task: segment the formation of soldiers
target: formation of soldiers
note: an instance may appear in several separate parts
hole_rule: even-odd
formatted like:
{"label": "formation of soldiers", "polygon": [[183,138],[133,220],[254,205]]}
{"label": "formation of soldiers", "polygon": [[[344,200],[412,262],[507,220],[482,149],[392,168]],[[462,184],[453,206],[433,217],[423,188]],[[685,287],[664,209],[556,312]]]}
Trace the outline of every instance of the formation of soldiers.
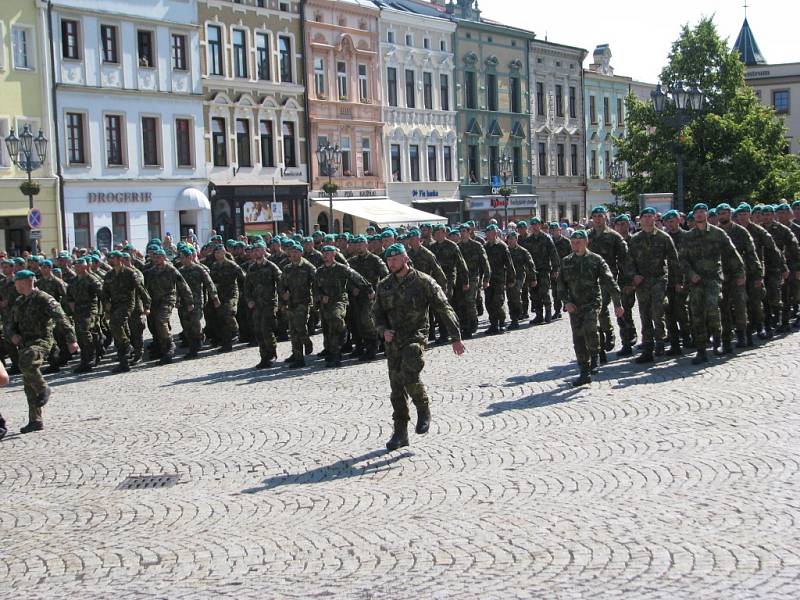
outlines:
{"label": "formation of soldiers", "polygon": [[[370,226],[364,235],[265,236],[224,242],[218,235],[200,248],[181,242],[175,251],[154,238],[142,253],[130,245],[110,252],[60,252],[53,261],[34,256],[1,261],[0,309],[3,325],[3,357],[11,360],[10,374],[22,373],[30,418],[22,433],[43,429],[42,409],[51,394],[39,367],[53,374],[79,356],[74,373],[87,373],[98,367],[113,344],[116,355],[114,372],[125,372],[144,359],[170,364],[176,353],[171,321],[176,308],[181,326],[178,342],[187,348],[184,359],[196,358],[204,345],[229,353],[237,341],[259,346],[258,370],[274,367],[278,341],[291,341],[291,354],[284,361],[288,369],[302,368],[314,350],[311,337],[320,326],[323,334],[322,356],[327,367],[339,367],[345,354],[369,362],[384,352],[389,366],[396,429],[389,447],[407,445],[407,432],[397,423],[408,420],[407,397],[418,407],[417,433],[426,433],[431,418],[426,395],[419,379],[425,342],[452,343],[457,354],[464,352],[460,341],[476,335],[480,315],[488,313],[487,335],[497,335],[524,324],[540,325],[569,314],[580,372],[576,385],[586,384],[617,344],[609,304],[614,306],[620,345],[618,356],[631,356],[639,338],[631,311],[638,302],[641,321],[641,350],[635,362],[648,363],[663,355],[679,356],[685,348],[695,348],[694,364],[708,361],[707,350],[727,354],[768,338],[800,326],[796,305],[800,300],[800,204],[719,206],[713,209],[699,203],[689,215],[644,209],[635,228],[626,214],[611,219],[603,206],[592,210],[591,225],[573,230],[535,218],[510,225],[504,233],[493,223],[477,236],[474,223],[377,230]],[[153,336],[145,357],[144,330]],[[0,434],[6,425],[0,416]]]}

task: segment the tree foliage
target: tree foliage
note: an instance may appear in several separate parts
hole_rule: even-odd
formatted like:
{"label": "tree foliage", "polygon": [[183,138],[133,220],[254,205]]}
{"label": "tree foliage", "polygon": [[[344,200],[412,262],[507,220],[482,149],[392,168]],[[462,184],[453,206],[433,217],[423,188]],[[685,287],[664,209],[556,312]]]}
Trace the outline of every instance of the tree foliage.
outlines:
{"label": "tree foliage", "polygon": [[687,207],[700,200],[713,205],[725,201],[730,202],[762,200],[767,201],[794,197],[800,190],[800,162],[796,156],[785,153],[786,127],[770,107],[763,106],[744,80],[744,66],[737,51],[728,49],[726,41],[721,39],[711,18],[704,18],[693,28],[685,25],[678,40],[673,43],[667,64],[661,72],[661,82],[667,85],[680,81],[697,84],[706,97],[704,108],[693,119],[683,123],[675,122],[675,106],[668,106],[664,115],[657,115],[651,102],[642,101],[632,94],[626,99],[628,131],[625,138],[616,140],[620,159],[629,164],[629,178],[614,185],[614,189],[629,206],[635,206],[640,193],[671,192],[676,193],[677,152],[684,156],[684,187]]}

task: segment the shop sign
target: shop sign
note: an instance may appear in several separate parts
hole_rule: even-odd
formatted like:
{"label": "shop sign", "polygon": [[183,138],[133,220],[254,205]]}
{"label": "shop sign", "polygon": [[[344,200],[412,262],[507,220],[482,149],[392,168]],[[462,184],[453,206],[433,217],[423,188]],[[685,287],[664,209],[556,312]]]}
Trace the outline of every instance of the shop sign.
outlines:
{"label": "shop sign", "polygon": [[412,198],[433,198],[439,196],[439,192],[436,190],[412,190]]}
{"label": "shop sign", "polygon": [[379,195],[376,190],[345,190],[341,192],[342,197],[348,198],[359,197],[375,197]]}
{"label": "shop sign", "polygon": [[96,192],[90,192],[88,195],[88,201],[90,204],[99,203],[146,203],[152,201],[152,192]]}
{"label": "shop sign", "polygon": [[249,225],[279,221],[283,221],[283,206],[281,202],[245,202],[242,208],[243,212],[243,217],[245,225]]}
{"label": "shop sign", "polygon": [[[474,211],[489,210],[505,207],[505,199],[499,195],[498,197],[468,198],[465,203],[465,209]],[[521,196],[516,198],[511,196],[508,200],[508,209],[532,209],[537,207],[536,197],[532,196]]]}

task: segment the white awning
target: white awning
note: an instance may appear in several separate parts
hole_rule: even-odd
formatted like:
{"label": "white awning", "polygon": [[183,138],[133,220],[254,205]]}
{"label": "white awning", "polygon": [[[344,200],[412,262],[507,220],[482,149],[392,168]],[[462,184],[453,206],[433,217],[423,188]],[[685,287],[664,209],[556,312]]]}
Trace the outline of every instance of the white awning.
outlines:
{"label": "white awning", "polygon": [[208,198],[199,190],[195,188],[186,188],[180,192],[176,201],[176,210],[184,210],[188,211],[201,210],[210,210],[211,208]]}
{"label": "white awning", "polygon": [[413,199],[412,202],[414,204],[458,204],[462,202],[462,200],[457,198],[431,198]]}
{"label": "white awning", "polygon": [[[394,225],[429,222],[448,222],[447,217],[443,217],[416,209],[389,199],[374,199],[342,200],[333,200],[333,210],[373,222],[382,227]],[[328,209],[330,203],[326,200],[316,199],[314,203],[324,209]]]}

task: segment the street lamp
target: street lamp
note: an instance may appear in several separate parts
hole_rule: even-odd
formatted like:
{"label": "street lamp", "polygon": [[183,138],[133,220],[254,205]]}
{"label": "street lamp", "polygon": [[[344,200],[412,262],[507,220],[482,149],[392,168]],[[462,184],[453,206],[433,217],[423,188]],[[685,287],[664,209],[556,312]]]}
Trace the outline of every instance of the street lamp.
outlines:
{"label": "street lamp", "polygon": [[338,190],[338,186],[332,182],[332,178],[339,168],[341,160],[341,150],[338,145],[331,146],[329,143],[324,146],[320,146],[316,152],[320,173],[328,177],[328,182],[322,186],[323,192],[327,194],[329,199],[329,233],[333,233],[333,226],[334,222],[333,215],[333,197]]}
{"label": "street lamp", "polygon": [[[20,187],[21,192],[29,197],[29,210],[34,208],[33,196],[39,193],[38,185],[32,182],[31,173],[45,163],[48,141],[40,128],[38,136],[34,138],[29,125],[25,125],[22,132],[18,138],[13,128],[5,140],[8,153],[15,166],[27,173],[27,183],[23,183]],[[34,159],[34,148],[37,158]],[[39,246],[35,242],[33,246]]]}
{"label": "street lamp", "polygon": [[[618,160],[614,160],[609,169],[609,178],[613,183],[617,183],[624,178],[624,168],[623,163]],[[615,214],[619,216],[618,196],[615,190],[614,192],[614,204]]]}
{"label": "street lamp", "polygon": [[[659,83],[650,94],[655,112],[669,125],[677,131],[679,131],[699,114],[703,107],[705,98],[701,89],[695,84],[687,86],[683,81],[677,81],[665,91],[663,86]],[[684,189],[684,171],[683,150],[679,142],[675,142],[674,146],[677,166],[677,185],[678,207],[686,213],[687,208],[685,204]]]}
{"label": "street lamp", "polygon": [[503,183],[503,187],[498,191],[504,197],[504,208],[505,228],[508,229],[508,209],[509,197],[512,191],[506,183],[513,172],[513,160],[505,150],[500,160],[500,172]]}

